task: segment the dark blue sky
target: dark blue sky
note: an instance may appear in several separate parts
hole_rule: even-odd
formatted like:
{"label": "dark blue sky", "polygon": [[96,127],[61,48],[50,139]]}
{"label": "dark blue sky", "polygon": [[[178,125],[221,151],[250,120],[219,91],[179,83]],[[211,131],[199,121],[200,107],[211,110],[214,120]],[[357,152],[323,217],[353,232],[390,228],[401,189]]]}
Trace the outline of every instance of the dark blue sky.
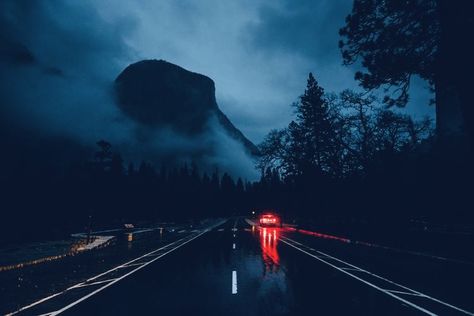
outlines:
{"label": "dark blue sky", "polygon": [[[353,78],[354,70],[341,65],[342,60],[337,45],[339,28],[344,24],[344,18],[351,10],[352,0],[276,0],[272,1],[254,0],[229,1],[211,0],[128,1],[124,0],[39,1],[7,0],[0,3],[0,41],[27,47],[34,57],[31,63],[34,67],[12,68],[3,51],[1,80],[6,83],[0,90],[11,119],[18,116],[21,120],[58,132],[96,139],[100,135],[105,135],[111,140],[126,141],[131,127],[127,121],[111,103],[107,91],[110,84],[125,66],[141,59],[164,59],[210,77],[216,82],[217,100],[221,108],[240,129],[257,144],[270,129],[284,127],[293,118],[291,105],[304,90],[308,72],[313,72],[326,91],[333,92],[358,87]],[[409,112],[418,115],[431,114],[434,110],[428,106],[429,94],[422,81],[415,81]]]}
{"label": "dark blue sky", "polygon": [[[127,1],[110,6],[105,2],[97,3],[97,9],[111,21],[130,20],[134,26],[125,37],[138,58],[162,58],[194,71],[208,75],[216,81],[218,103],[238,127],[255,142],[259,142],[270,129],[286,126],[291,119],[292,110],[290,106],[304,90],[308,72],[313,72],[327,92],[337,92],[347,88],[357,88],[357,84],[353,79],[354,70],[341,65],[342,60],[337,44],[339,39],[338,31],[352,7],[352,0],[288,0],[266,1],[258,0],[232,1],[210,0],[193,1],[179,0],[175,1],[141,1],[131,4]],[[433,108],[427,106],[430,96],[422,81],[415,81],[412,91],[412,101],[408,108],[409,112],[419,116],[433,113]]]}

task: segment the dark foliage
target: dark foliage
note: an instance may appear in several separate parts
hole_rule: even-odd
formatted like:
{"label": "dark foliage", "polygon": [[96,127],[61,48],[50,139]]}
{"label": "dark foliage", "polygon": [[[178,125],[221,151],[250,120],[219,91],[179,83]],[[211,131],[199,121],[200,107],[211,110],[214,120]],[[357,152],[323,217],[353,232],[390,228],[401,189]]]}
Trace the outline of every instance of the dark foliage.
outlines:
{"label": "dark foliage", "polygon": [[346,65],[360,62],[363,70],[356,73],[355,77],[365,89],[371,90],[383,87],[386,93],[384,101],[389,106],[404,106],[408,103],[410,82],[413,75],[419,76],[428,82],[435,94],[437,133],[439,138],[445,138],[450,142],[449,138],[464,138],[464,142],[474,148],[474,116],[471,89],[473,83],[472,74],[474,70],[474,49],[470,39],[474,28],[474,20],[472,16],[474,5],[471,1],[427,0],[389,1],[363,0],[355,0],[351,14],[347,16],[345,26],[340,29],[341,39],[339,45]]}
{"label": "dark foliage", "polygon": [[[338,95],[324,95],[310,73],[306,90],[296,105],[297,120],[284,129],[270,132],[260,146],[263,155],[257,166],[262,170],[262,180],[256,186],[262,197],[268,203],[276,203],[287,215],[309,219],[336,217],[347,219],[381,220],[390,222],[403,221],[416,218],[426,218],[446,221],[473,220],[469,206],[471,202],[466,190],[473,174],[468,152],[458,156],[458,144],[452,143],[450,147],[433,137],[432,122],[428,119],[416,121],[410,117],[387,109],[372,96],[347,90]],[[306,123],[319,122],[314,128],[306,128]],[[310,94],[318,97],[308,98]]]}
{"label": "dark foliage", "polygon": [[355,78],[359,80],[364,88],[373,89],[383,86],[396,86],[398,94],[394,98],[387,96],[385,100],[388,104],[402,106],[407,103],[409,86],[411,75],[416,74],[434,84],[434,76],[435,64],[439,47],[439,22],[437,6],[437,1],[431,0],[391,1],[355,0],[352,12],[346,19],[346,25],[340,30],[340,34],[343,38],[340,42],[344,64],[348,65],[360,60],[367,72],[357,72]]}
{"label": "dark foliage", "polygon": [[247,188],[252,187],[239,178],[236,182],[226,173],[221,174],[217,169],[210,175],[198,170],[197,166],[184,164],[179,168],[168,168],[164,166],[157,171],[151,163],[141,162],[138,167],[132,163],[125,167],[121,157],[107,141],[102,140],[97,143],[97,150],[89,160],[75,163],[61,172],[57,169],[50,169],[40,172],[41,165],[35,165],[36,173],[13,173],[1,179],[4,190],[1,202],[3,222],[7,224],[2,230],[2,243],[64,237],[73,232],[85,230],[91,216],[93,228],[116,227],[126,223],[166,221],[186,221],[209,217],[220,217],[242,212],[250,208],[249,201],[243,198]]}

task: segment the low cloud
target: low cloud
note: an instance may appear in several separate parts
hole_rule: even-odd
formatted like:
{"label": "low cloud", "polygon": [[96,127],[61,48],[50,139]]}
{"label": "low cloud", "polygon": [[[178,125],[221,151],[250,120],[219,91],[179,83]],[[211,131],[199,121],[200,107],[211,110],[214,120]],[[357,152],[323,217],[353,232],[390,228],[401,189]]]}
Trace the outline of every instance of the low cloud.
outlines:
{"label": "low cloud", "polygon": [[136,26],[135,18],[127,17],[108,19],[92,1],[15,1],[0,2],[0,79],[2,83],[0,87],[2,128],[9,131],[10,144],[17,140],[32,139],[31,144],[16,144],[37,148],[35,143],[60,139],[66,139],[76,143],[81,147],[93,148],[96,140],[105,139],[112,143],[115,149],[120,151],[127,161],[149,160],[157,165],[162,164],[170,166],[186,162],[195,162],[209,170],[216,168],[251,179],[255,178],[253,164],[240,144],[229,137],[217,123],[211,120],[206,131],[202,135],[185,136],[164,128],[150,129],[130,119],[121,112],[116,105],[113,88],[114,79],[122,69],[136,57],[136,52],[127,42],[127,36]]}
{"label": "low cloud", "polygon": [[[3,0],[0,4],[0,95],[2,102],[0,110],[2,127],[13,126],[32,133],[73,139],[85,146],[92,146],[99,138],[107,139],[132,159],[147,159],[146,155],[164,156],[167,152],[194,149],[200,156],[202,140],[190,139],[160,131],[156,137],[162,141],[149,141],[155,135],[122,114],[115,105],[112,85],[115,78],[127,65],[141,59],[164,59],[188,69],[210,76],[216,83],[217,102],[223,111],[252,141],[258,143],[269,130],[285,126],[293,117],[290,105],[304,90],[307,74],[312,71],[326,91],[338,91],[348,88],[357,88],[352,69],[342,66],[340,54],[337,48],[338,30],[351,8],[352,1],[308,0],[299,1],[279,0],[271,2],[260,0],[228,1],[212,0],[193,1],[189,0],[159,1],[123,1]],[[204,140],[216,143],[219,153],[208,157],[209,162],[246,172],[251,164],[247,158],[226,154],[237,149],[211,124],[215,140]],[[434,112],[427,105],[430,96],[421,81],[413,86],[412,101],[406,110],[421,115]],[[189,151],[186,156],[193,156]]]}

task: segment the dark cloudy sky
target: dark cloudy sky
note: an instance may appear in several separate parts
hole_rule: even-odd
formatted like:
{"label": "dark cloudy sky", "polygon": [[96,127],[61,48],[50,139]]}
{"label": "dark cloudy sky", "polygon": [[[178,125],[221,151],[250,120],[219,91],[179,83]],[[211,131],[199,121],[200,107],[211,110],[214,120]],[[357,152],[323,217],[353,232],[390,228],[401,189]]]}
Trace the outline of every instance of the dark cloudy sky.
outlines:
{"label": "dark cloudy sky", "polygon": [[[164,59],[196,72],[207,75],[215,81],[218,104],[234,123],[257,144],[270,129],[284,127],[292,118],[291,104],[303,92],[308,72],[312,71],[326,90],[336,92],[357,86],[353,79],[353,69],[341,66],[341,57],[337,46],[338,32],[351,8],[352,0],[244,0],[234,1],[212,0],[143,0],[139,1],[117,0],[30,0],[3,0],[0,4],[0,42],[5,48],[0,49],[2,111],[8,108],[10,117],[17,116],[31,125],[45,126],[50,130],[73,135],[90,135],[91,141],[99,136],[126,141],[131,124],[110,103],[106,91],[119,72],[129,64],[142,59]],[[429,93],[422,82],[415,82],[409,111],[417,115],[431,114],[434,110],[428,106]],[[23,52],[24,59],[12,60],[11,50]]]}
{"label": "dark cloudy sky", "polygon": [[[190,1],[186,0],[169,1],[122,1],[122,3],[98,2],[95,7],[110,21],[128,20],[132,26],[125,37],[127,43],[133,48],[136,58],[162,58],[194,71],[209,75],[216,83],[218,103],[222,109],[248,137],[257,143],[272,128],[285,126],[290,121],[292,110],[289,105],[303,92],[308,72],[313,72],[326,90],[337,92],[345,88],[358,87],[353,78],[353,70],[341,65],[341,57],[338,47],[338,31],[351,9],[352,0],[278,0],[274,1],[252,0],[233,1],[211,0]],[[413,99],[409,109],[411,113],[422,116],[430,113],[434,110],[428,106],[429,94],[422,81],[416,82],[413,91]]]}

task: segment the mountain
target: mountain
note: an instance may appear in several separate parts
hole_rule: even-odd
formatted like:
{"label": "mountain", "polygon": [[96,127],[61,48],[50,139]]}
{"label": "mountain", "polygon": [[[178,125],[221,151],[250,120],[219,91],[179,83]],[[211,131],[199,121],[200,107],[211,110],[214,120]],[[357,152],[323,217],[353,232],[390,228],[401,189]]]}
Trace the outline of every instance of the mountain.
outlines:
{"label": "mountain", "polygon": [[235,127],[229,119],[218,107],[215,96],[215,86],[213,80],[206,76],[192,72],[174,64],[161,60],[144,60],[127,66],[115,80],[115,89],[117,97],[118,105],[125,114],[134,120],[148,127],[168,127],[179,133],[186,135],[198,135],[209,129],[209,120],[214,116],[218,123],[229,136],[241,143],[249,154],[258,155],[258,149],[251,141],[246,138],[240,130]]}

